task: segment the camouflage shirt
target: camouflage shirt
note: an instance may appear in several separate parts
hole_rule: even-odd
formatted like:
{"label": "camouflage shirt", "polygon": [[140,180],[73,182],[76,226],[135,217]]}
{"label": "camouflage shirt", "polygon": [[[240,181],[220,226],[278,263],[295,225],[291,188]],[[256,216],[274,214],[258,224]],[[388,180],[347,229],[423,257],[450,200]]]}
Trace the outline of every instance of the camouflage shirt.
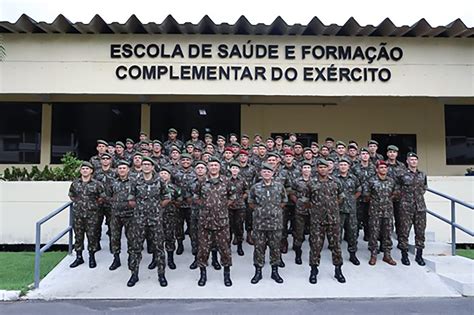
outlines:
{"label": "camouflage shirt", "polygon": [[[93,178],[100,182],[101,182],[104,187],[105,192],[107,196],[110,196],[110,190],[113,183],[117,176],[116,170],[111,167],[107,170],[104,170],[101,166],[100,168],[96,170],[93,174]],[[104,201],[103,206],[107,206],[110,207],[110,199],[109,201],[108,198]]]}
{"label": "camouflage shirt", "polygon": [[427,179],[426,174],[418,170],[414,172],[408,169],[399,176],[398,180],[400,184],[401,206],[405,211],[413,212],[418,211],[426,211],[426,206],[425,202],[424,195],[427,189]]}
{"label": "camouflage shirt", "polygon": [[262,180],[251,187],[249,194],[249,204],[254,204],[256,209],[253,209],[253,228],[256,230],[278,230],[282,228],[283,224],[283,210],[280,204],[288,202],[287,194],[283,185],[279,182],[272,180],[270,184],[266,185],[263,180]]}
{"label": "camouflage shirt", "polygon": [[170,164],[170,162],[169,158],[162,153],[158,156],[152,155],[151,157],[155,162],[158,169],[159,169],[162,167]]}
{"label": "camouflage shirt", "polygon": [[174,146],[176,147],[181,151],[183,147],[183,142],[180,140],[177,139],[173,141],[171,140],[169,140],[165,141],[163,145],[165,150],[165,153],[169,155],[171,152],[172,147]]}
{"label": "camouflage shirt", "polygon": [[112,210],[113,215],[120,216],[120,217],[131,216],[133,215],[133,208],[129,208],[128,198],[130,194],[133,185],[133,181],[128,177],[125,179],[116,178],[113,182],[108,193],[109,194]]}
{"label": "camouflage shirt", "polygon": [[208,178],[199,186],[198,195],[202,203],[199,214],[199,223],[203,228],[211,230],[216,230],[227,227],[228,229],[229,221],[228,207],[229,189],[228,180],[222,175],[216,178]]}
{"label": "camouflage shirt", "polygon": [[339,224],[340,219],[339,210],[340,203],[344,202],[344,195],[340,183],[331,176],[329,176],[323,180],[319,177],[314,178],[308,183],[309,187],[309,196],[311,203],[310,213],[311,217],[315,219],[318,224]]}
{"label": "camouflage shirt", "polygon": [[229,199],[231,202],[228,209],[243,209],[246,207],[245,203],[244,194],[248,194],[249,187],[247,182],[244,177],[239,174],[236,178],[232,177],[228,178],[229,184]]}
{"label": "camouflage shirt", "polygon": [[[176,171],[174,175],[174,183],[181,189],[181,193],[185,196],[192,196],[192,194],[190,190],[190,183],[195,179],[196,175],[192,167],[185,169],[181,167],[179,167]],[[185,208],[189,208],[192,206],[185,199],[180,207]]]}
{"label": "camouflage shirt", "polygon": [[309,203],[309,183],[311,179],[306,180],[301,176],[293,180],[292,186],[292,190],[291,194],[293,194],[297,197],[297,201],[295,207],[295,213],[302,215],[309,215],[309,210],[307,206]]}
{"label": "camouflage shirt", "polygon": [[101,168],[101,156],[99,155],[95,155],[91,157],[89,161],[94,167],[94,170],[96,170],[100,168]]}
{"label": "camouflage shirt", "polygon": [[374,216],[386,218],[393,218],[393,203],[392,199],[396,191],[396,187],[395,182],[391,177],[386,176],[386,178],[382,180],[377,174],[369,180],[368,188],[366,197],[370,198],[369,216]]}
{"label": "camouflage shirt", "polygon": [[256,175],[256,170],[254,166],[253,166],[249,163],[248,163],[244,166],[241,165],[240,172],[239,174],[244,177],[249,186],[250,185],[254,182],[254,179]]}
{"label": "camouflage shirt", "polygon": [[98,211],[99,207],[98,202],[99,198],[106,198],[103,185],[99,181],[92,179],[87,182],[83,182],[81,178],[72,181],[69,191],[69,196],[73,202],[73,208],[74,215],[82,217],[86,217],[89,212],[94,211]]}
{"label": "camouflage shirt", "polygon": [[375,176],[376,176],[376,170],[375,165],[369,162],[367,167],[365,167],[360,163],[357,164],[350,169],[350,170],[359,180],[361,184],[362,188],[362,194],[365,195],[367,194],[369,179]]}
{"label": "camouflage shirt", "polygon": [[[399,192],[400,188],[399,177],[406,171],[406,167],[404,164],[397,160],[395,164],[390,164],[388,160],[385,162],[387,163],[388,171],[387,176],[388,176],[394,179],[396,184],[396,191]],[[401,196],[398,195],[394,196],[394,200],[399,201],[400,197]]]}
{"label": "camouflage shirt", "polygon": [[340,213],[347,213],[356,214],[357,210],[357,200],[354,195],[359,192],[362,193],[362,188],[359,179],[355,175],[348,173],[345,177],[340,174],[336,177],[338,179],[345,197],[343,202],[340,205]]}

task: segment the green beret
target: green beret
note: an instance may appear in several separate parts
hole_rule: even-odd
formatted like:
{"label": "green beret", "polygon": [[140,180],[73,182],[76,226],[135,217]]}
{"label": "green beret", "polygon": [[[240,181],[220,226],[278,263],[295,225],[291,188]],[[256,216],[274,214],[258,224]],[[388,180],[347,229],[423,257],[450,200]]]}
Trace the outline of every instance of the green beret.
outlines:
{"label": "green beret", "polygon": [[267,154],[267,158],[270,157],[274,157],[278,158],[280,156],[275,152],[268,152]]}
{"label": "green beret", "polygon": [[246,134],[242,134],[241,139],[245,139],[243,138],[248,139],[249,139],[249,136]]}
{"label": "green beret", "polygon": [[258,146],[260,145],[255,143],[250,146],[253,148],[260,147]]}
{"label": "green beret", "polygon": [[230,133],[229,136],[230,137],[234,136],[237,137],[237,134],[235,133]]}
{"label": "green beret", "polygon": [[240,170],[241,166],[237,161],[233,161],[230,163],[230,167],[233,167],[234,166],[239,168]]}
{"label": "green beret", "polygon": [[297,140],[294,144],[294,146],[298,146],[296,145],[303,147],[302,143],[298,141]]}
{"label": "green beret", "polygon": [[140,151],[142,152],[146,152],[150,153],[151,151],[147,148],[141,148]]}
{"label": "green beret", "polygon": [[168,131],[168,133],[178,133],[176,129],[174,128],[169,128]]}
{"label": "green beret", "polygon": [[106,152],[104,153],[100,156],[101,159],[105,157],[108,157],[110,160],[112,157],[112,155]]}
{"label": "green beret", "polygon": [[149,135],[145,132],[144,131],[140,131],[139,135],[144,135],[146,136]]}
{"label": "green beret", "polygon": [[325,142],[329,141],[334,142],[334,139],[331,137],[327,137],[325,140]]}
{"label": "green beret", "polygon": [[414,157],[418,159],[418,155],[414,152],[410,152],[408,153],[407,154],[407,158]]}
{"label": "green beret", "polygon": [[304,152],[308,151],[312,152],[311,148],[309,147],[305,147],[304,150]]}
{"label": "green beret", "polygon": [[152,158],[145,156],[142,158],[142,165],[144,161],[145,162],[149,162],[153,165],[155,165],[155,162]]}
{"label": "green beret", "polygon": [[363,146],[360,150],[360,152],[365,152],[369,153],[368,148],[364,147]]}
{"label": "green beret", "polygon": [[193,142],[190,140],[186,142],[186,146],[193,146],[194,147],[195,146]]}
{"label": "green beret", "polygon": [[326,159],[326,162],[330,161],[335,162],[335,161],[334,157],[330,156],[329,155]]}
{"label": "green beret", "polygon": [[114,144],[117,146],[122,146],[120,147],[125,148],[125,144],[123,142],[119,141],[118,141]]}
{"label": "green beret", "polygon": [[184,158],[191,159],[192,159],[192,156],[188,153],[182,153],[180,159],[186,159]]}
{"label": "green beret", "polygon": [[271,137],[269,137],[265,140],[268,141],[273,141],[274,143],[274,139]]}
{"label": "green beret", "polygon": [[212,156],[213,155],[209,150],[208,152],[207,150],[202,153],[204,155],[208,155]]}
{"label": "green beret", "polygon": [[308,166],[313,167],[313,164],[312,163],[308,161],[304,161],[302,165],[303,166]]}
{"label": "green beret", "polygon": [[375,140],[372,139],[368,141],[368,145],[373,144],[377,145],[378,147],[379,143]]}
{"label": "green beret", "polygon": [[149,139],[145,139],[145,140],[140,141],[139,145],[140,143],[140,145],[145,144],[149,145],[151,142]]}
{"label": "green beret", "polygon": [[124,160],[120,160],[117,164],[117,166],[126,165],[128,167],[130,167],[130,163],[128,161]]}
{"label": "green beret", "polygon": [[196,128],[192,128],[191,131],[192,132],[194,132],[199,133],[199,132]]}
{"label": "green beret", "polygon": [[261,170],[269,170],[273,172],[274,172],[274,170],[272,166],[270,164],[266,163],[262,163],[261,168]]}
{"label": "green beret", "polygon": [[348,158],[346,157],[342,157],[339,161],[339,163],[344,162],[349,163],[347,164],[352,165],[352,161]]}
{"label": "green beret", "polygon": [[172,173],[170,168],[167,166],[163,166],[160,168],[160,172],[163,171],[165,171],[169,173],[170,174]]}
{"label": "green beret", "polygon": [[203,136],[206,138],[213,138],[212,134],[208,133],[207,133]]}
{"label": "green beret", "polygon": [[275,138],[275,140],[278,139],[282,139],[283,141],[283,137],[279,135],[278,134]]}
{"label": "green beret", "polygon": [[225,142],[226,138],[224,136],[220,135],[218,135],[217,138],[219,140],[224,140]]}
{"label": "green beret", "polygon": [[172,151],[179,151],[177,152],[181,153],[179,148],[177,146],[173,145],[170,150],[170,154]]}
{"label": "green beret", "polygon": [[89,162],[88,161],[84,161],[82,162],[80,167],[82,168],[83,167],[87,167],[93,170],[94,170],[94,169],[93,165]]}
{"label": "green beret", "polygon": [[153,140],[152,144],[153,142],[153,145],[158,144],[161,146],[163,146],[162,142],[159,140]]}
{"label": "green beret", "polygon": [[194,162],[194,167],[196,167],[198,165],[205,165],[203,166],[207,167],[207,165],[204,161],[200,160],[198,160]]}
{"label": "green beret", "polygon": [[292,141],[288,139],[289,140],[284,140],[283,144],[291,147],[292,145],[293,147],[293,142]]}
{"label": "green beret", "polygon": [[257,133],[255,133],[254,136],[254,138],[259,137],[261,138],[262,137],[261,134]]}
{"label": "green beret", "polygon": [[317,142],[313,142],[312,141],[311,146],[315,146],[319,148],[319,144]]}
{"label": "green beret", "polygon": [[102,144],[108,146],[108,142],[104,140],[100,139],[98,141],[97,139],[97,144]]}
{"label": "green beret", "polygon": [[327,160],[322,158],[321,158],[317,160],[317,164],[318,166],[320,165],[329,166],[329,164]]}
{"label": "green beret", "polygon": [[329,147],[327,145],[323,144],[320,148],[321,149],[325,148],[329,150]]}
{"label": "green beret", "polygon": [[358,148],[356,144],[350,144],[349,146],[348,144],[348,149],[356,149],[357,151]]}
{"label": "green beret", "polygon": [[126,141],[126,143],[130,143],[134,144],[135,142],[133,139],[129,138],[127,138]]}
{"label": "green beret", "polygon": [[192,150],[197,151],[201,151],[202,153],[202,149],[201,146],[197,145],[193,147],[195,148]]}
{"label": "green beret", "polygon": [[220,159],[214,156],[211,156],[208,161],[208,163],[215,162],[219,163],[220,165],[221,163]]}
{"label": "green beret", "polygon": [[137,156],[143,157],[143,154],[140,152],[136,151],[133,155],[134,157]]}
{"label": "green beret", "polygon": [[267,148],[267,147],[265,143],[261,143],[257,145],[260,147],[263,147]]}
{"label": "green beret", "polygon": [[108,146],[114,146],[115,148],[115,142],[111,141],[112,142],[108,142]]}
{"label": "green beret", "polygon": [[387,147],[387,151],[394,151],[398,152],[399,150],[400,149],[396,146],[394,145],[390,145]]}
{"label": "green beret", "polygon": [[237,142],[233,142],[231,145],[231,146],[236,147],[242,148],[241,147],[241,145]]}
{"label": "green beret", "polygon": [[336,143],[336,147],[340,145],[345,146],[343,147],[347,147],[345,143],[342,141],[337,141]]}

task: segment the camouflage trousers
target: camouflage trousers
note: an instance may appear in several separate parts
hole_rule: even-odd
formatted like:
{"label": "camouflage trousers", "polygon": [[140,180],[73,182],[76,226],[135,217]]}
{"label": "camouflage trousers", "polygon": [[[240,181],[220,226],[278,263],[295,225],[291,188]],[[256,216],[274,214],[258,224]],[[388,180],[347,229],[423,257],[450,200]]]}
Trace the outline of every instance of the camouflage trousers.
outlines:
{"label": "camouflage trousers", "polygon": [[242,243],[243,239],[244,229],[244,223],[246,215],[246,209],[230,209],[228,210],[229,214],[230,229],[231,237],[231,239],[233,234],[235,236],[234,237],[238,243]]}
{"label": "camouflage trousers", "polygon": [[190,222],[189,231],[189,235],[191,243],[192,254],[196,256],[198,252],[198,248],[199,236],[198,234],[199,232],[198,224],[199,220],[199,207],[193,207],[191,210]]}
{"label": "camouflage trousers", "polygon": [[163,219],[164,241],[164,247],[166,251],[174,251],[176,248],[176,228],[178,217],[178,213],[177,208],[173,205],[168,205],[164,210],[163,215]]}
{"label": "camouflage trousers", "polygon": [[253,256],[254,265],[259,267],[263,267],[265,263],[265,253],[268,245],[270,252],[270,266],[278,266],[281,261],[281,254],[280,247],[282,236],[281,237],[282,230],[253,230],[254,247],[254,251]]}
{"label": "camouflage trousers", "polygon": [[88,211],[86,216],[82,216],[74,214],[73,223],[73,228],[75,237],[75,241],[74,246],[75,251],[84,251],[84,242],[85,236],[87,237],[88,247],[88,251],[93,252],[98,251],[99,247],[100,237],[97,226],[100,224],[98,211]]}
{"label": "camouflage trousers", "polygon": [[405,211],[401,210],[400,213],[400,224],[399,226],[400,232],[398,236],[398,245],[397,247],[401,250],[408,250],[408,240],[410,232],[412,226],[414,227],[415,235],[415,247],[418,249],[423,249],[425,246],[426,215],[426,211]]}
{"label": "camouflage trousers", "polygon": [[293,225],[293,221],[295,210],[295,205],[286,205],[283,209],[283,221],[282,236],[282,240],[286,240],[288,237],[288,224]]}
{"label": "camouflage trousers", "polygon": [[199,267],[206,267],[208,264],[209,255],[212,248],[214,244],[216,246],[221,258],[221,264],[225,267],[232,266],[232,261],[231,252],[229,244],[230,240],[230,236],[229,227],[227,226],[221,228],[216,230],[207,229],[200,225],[198,228],[198,246],[197,261]]}
{"label": "camouflage trousers", "polygon": [[310,245],[309,262],[309,266],[319,266],[320,264],[321,252],[323,248],[325,237],[327,237],[332,255],[332,261],[333,265],[337,266],[342,265],[342,254],[340,244],[340,223],[332,224],[322,224],[312,219],[310,227],[310,236],[309,241]]}
{"label": "camouflage trousers", "polygon": [[397,237],[397,239],[401,231],[400,228],[400,219],[401,221],[400,215],[401,217],[400,210],[400,203],[399,201],[395,201],[393,202],[394,216],[394,227]]}
{"label": "camouflage trousers", "polygon": [[149,225],[134,219],[130,233],[131,240],[132,240],[129,253],[128,266],[132,272],[138,272],[142,257],[143,245],[146,238],[149,243],[150,249],[157,259],[158,274],[163,274],[165,270],[164,236],[163,230],[161,224]]}
{"label": "camouflage trousers", "polygon": [[176,228],[176,239],[179,241],[184,241],[185,237],[185,232],[184,225],[186,222],[186,224],[189,230],[191,223],[191,208],[187,207],[186,209],[182,207],[178,209],[177,223]]}
{"label": "camouflage trousers", "polygon": [[347,241],[348,245],[348,253],[355,253],[357,250],[358,228],[357,216],[356,213],[340,213],[340,227],[341,243],[342,241],[342,237],[344,232],[344,237]]}
{"label": "camouflage trousers", "polygon": [[111,234],[111,247],[110,249],[112,254],[120,254],[121,250],[121,245],[122,229],[125,229],[125,234],[127,241],[128,252],[130,252],[131,239],[131,235],[130,231],[132,227],[133,223],[133,216],[122,216],[112,215],[110,224]]}
{"label": "camouflage trousers", "polygon": [[247,206],[245,210],[246,213],[245,218],[245,230],[248,232],[253,230],[253,217],[252,210],[251,208]]}
{"label": "camouflage trousers", "polygon": [[310,222],[310,218],[309,214],[304,214],[296,212],[295,211],[294,219],[293,240],[293,248],[297,247],[301,247],[305,239],[305,229],[309,230]]}
{"label": "camouflage trousers", "polygon": [[359,202],[361,201],[357,202],[357,211],[358,229],[361,228],[364,230],[364,238],[368,237],[370,233],[369,230],[369,215],[368,217],[369,203],[367,202]]}
{"label": "camouflage trousers", "polygon": [[393,218],[384,218],[376,216],[369,216],[369,242],[368,246],[369,250],[372,254],[377,254],[378,246],[378,239],[381,243],[381,248],[384,253],[389,253],[392,249],[392,243],[391,234],[393,230]]}
{"label": "camouflage trousers", "polygon": [[103,205],[99,207],[99,221],[98,230],[99,240],[102,235],[102,226],[105,218],[105,223],[108,229],[107,234],[109,238],[109,245],[111,245],[110,229],[111,215],[112,211],[110,206],[106,205]]}

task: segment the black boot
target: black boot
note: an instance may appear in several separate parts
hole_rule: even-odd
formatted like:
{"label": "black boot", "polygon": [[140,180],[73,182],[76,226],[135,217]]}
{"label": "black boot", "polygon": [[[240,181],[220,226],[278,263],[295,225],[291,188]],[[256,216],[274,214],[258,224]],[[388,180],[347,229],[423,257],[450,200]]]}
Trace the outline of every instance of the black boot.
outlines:
{"label": "black boot", "polygon": [[340,264],[339,266],[335,266],[335,277],[339,283],[345,283],[346,281],[346,280],[342,273],[341,266]]}
{"label": "black boot", "polygon": [[214,268],[216,270],[220,270],[221,268],[221,266],[219,262],[218,261],[218,257],[217,253],[218,254],[216,250],[213,250],[212,253],[212,260],[211,264]]}
{"label": "black boot", "polygon": [[148,269],[152,270],[153,269],[157,267],[157,259],[156,254],[153,254],[152,256],[152,260],[148,266]]}
{"label": "black boot", "polygon": [[421,249],[417,249],[416,252],[415,261],[419,264],[417,265],[424,266],[425,266],[425,262],[422,256],[423,250]]}
{"label": "black boot", "polygon": [[316,284],[317,282],[318,268],[317,266],[311,266],[310,276],[309,278],[309,282],[312,284]]}
{"label": "black boot", "polygon": [[161,287],[166,287],[168,284],[166,277],[165,279],[165,275],[163,272],[162,274],[158,274],[158,281]]}
{"label": "black boot", "polygon": [[178,241],[178,245],[176,250],[176,254],[179,255],[183,254],[184,250],[184,248],[183,241]]}
{"label": "black boot", "polygon": [[138,275],[138,271],[134,271],[131,276],[127,283],[128,288],[129,287],[133,287],[139,280]]}
{"label": "black boot", "polygon": [[201,286],[205,286],[206,282],[207,282],[207,278],[206,267],[201,267],[200,270],[200,279],[198,281],[198,285]]}
{"label": "black boot", "polygon": [[197,257],[195,256],[194,255],[194,259],[193,261],[189,267],[189,268],[193,270],[196,269],[197,269],[198,265],[197,261]]}
{"label": "black boot", "polygon": [[239,242],[237,245],[237,254],[240,256],[244,256],[244,252],[242,246],[242,242]]}
{"label": "black boot", "polygon": [[295,255],[295,262],[297,265],[301,265],[302,264],[302,260],[301,255],[302,257],[302,251],[301,247],[294,247]]}
{"label": "black boot", "polygon": [[95,268],[97,265],[95,258],[95,253],[93,252],[89,252],[89,267],[91,268]]}
{"label": "black boot", "polygon": [[174,261],[174,256],[173,258],[174,252],[172,251],[168,251],[167,254],[167,263],[169,268],[173,270],[176,269],[176,265]]}
{"label": "black boot", "polygon": [[229,287],[232,286],[232,282],[230,276],[230,267],[228,266],[226,267],[224,267],[224,282],[225,286]]}
{"label": "black boot", "polygon": [[110,264],[109,270],[114,271],[112,270],[116,270],[119,267],[121,266],[120,255],[118,254],[114,254],[114,259],[111,265]]}
{"label": "black boot", "polygon": [[283,283],[283,279],[280,276],[278,272],[278,266],[272,266],[271,278],[274,280],[275,280],[275,282],[279,283]]}
{"label": "black boot", "polygon": [[74,268],[84,263],[84,260],[82,255],[82,251],[77,251],[76,254],[76,258],[73,263],[70,264],[70,268]]}
{"label": "black boot", "polygon": [[353,263],[353,264],[358,266],[359,264],[360,266],[360,262],[356,256],[356,255],[355,251],[353,254],[351,251],[349,261]]}
{"label": "black boot", "polygon": [[401,260],[402,264],[408,266],[410,265],[410,261],[408,256],[408,252],[406,250],[402,250],[401,253],[401,257],[402,255]]}
{"label": "black boot", "polygon": [[251,279],[251,283],[254,284],[258,283],[262,278],[262,268],[258,266],[255,266],[255,274],[253,278]]}
{"label": "black boot", "polygon": [[280,258],[280,262],[278,266],[278,267],[283,268],[285,267],[285,264],[281,256]]}

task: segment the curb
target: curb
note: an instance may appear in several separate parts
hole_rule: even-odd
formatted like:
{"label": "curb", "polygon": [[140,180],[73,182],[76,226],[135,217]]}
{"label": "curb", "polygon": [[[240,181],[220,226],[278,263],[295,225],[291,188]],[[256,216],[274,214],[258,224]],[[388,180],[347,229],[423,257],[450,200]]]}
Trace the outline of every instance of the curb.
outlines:
{"label": "curb", "polygon": [[7,290],[0,290],[0,301],[15,301],[20,299],[20,297],[21,291]]}

